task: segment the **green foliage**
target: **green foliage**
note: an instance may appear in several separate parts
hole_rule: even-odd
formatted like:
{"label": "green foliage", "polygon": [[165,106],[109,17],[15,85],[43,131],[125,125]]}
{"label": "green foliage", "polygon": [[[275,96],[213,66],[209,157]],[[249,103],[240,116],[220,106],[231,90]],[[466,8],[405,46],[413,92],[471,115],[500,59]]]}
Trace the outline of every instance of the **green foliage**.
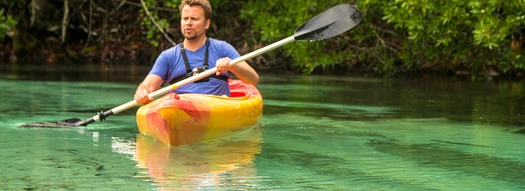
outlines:
{"label": "green foliage", "polygon": [[[522,51],[512,53],[511,41],[517,41],[525,36],[525,0],[473,0],[469,1],[457,0],[444,1],[440,0],[395,0],[391,1],[371,0],[360,1],[360,6],[366,12],[382,13],[382,19],[394,27],[391,31],[395,34],[389,37],[401,37],[399,43],[389,38],[390,46],[395,48],[396,57],[402,64],[401,68],[421,68],[428,65],[455,68],[462,68],[468,70],[476,75],[482,75],[489,67],[504,72],[514,69],[520,69],[525,68],[525,64],[521,56]],[[372,25],[382,25],[380,20],[372,20]],[[390,62],[380,64],[390,64]]]}
{"label": "green foliage", "polygon": [[[252,31],[260,38],[256,41],[262,41],[265,45],[287,37],[293,35],[295,28],[321,12],[335,5],[348,2],[343,0],[339,1],[335,0],[329,1],[306,0],[300,1],[287,1],[275,0],[261,1],[249,0],[239,14],[241,18],[253,24]],[[305,43],[297,42],[282,48],[284,55],[291,57],[294,66],[300,69],[305,73],[311,73],[315,69],[319,68],[329,69],[336,65],[353,58],[354,54],[345,49],[348,42],[341,38],[336,38],[319,42],[309,43]],[[276,54],[271,52],[269,55]]]}
{"label": "green foliage", "polygon": [[[242,53],[249,52],[292,35],[296,27],[318,14],[338,4],[347,3],[356,5],[363,14],[364,21],[357,27],[334,38],[316,42],[295,42],[250,61],[265,69],[279,65],[282,69],[290,69],[303,72],[307,74],[316,71],[330,71],[343,68],[371,71],[384,75],[431,70],[443,70],[483,77],[493,71],[502,74],[524,74],[525,70],[525,26],[525,0],[387,0],[363,0],[359,1],[337,0],[320,1],[316,0],[289,1],[271,0],[263,1],[251,0],[211,0],[214,12],[211,28],[208,32],[209,36],[228,41]],[[80,0],[71,0],[70,30],[73,39],[68,43],[78,43],[82,47],[88,44],[107,46],[94,49],[100,53],[86,56],[98,57],[102,60],[110,58],[114,55],[129,55],[126,51],[145,56],[155,51],[138,52],[151,49],[151,45],[163,49],[171,45],[143,9],[132,4],[111,1],[93,0],[93,6],[87,6],[86,1]],[[31,1],[6,0],[0,3],[0,40],[4,38],[8,30],[16,25],[19,32],[24,32],[38,39],[30,42],[43,42],[56,36],[56,32],[50,31],[42,33],[61,22],[61,3],[47,3],[55,7],[38,29],[31,25],[29,8]],[[149,11],[159,25],[176,42],[181,42],[179,5],[181,0],[141,0],[146,3]],[[91,28],[92,39],[83,39],[81,29]],[[93,23],[88,25],[88,20],[92,18]],[[141,42],[146,38],[149,44]],[[38,54],[44,51],[34,50]]]}
{"label": "green foliage", "polygon": [[[179,28],[180,15],[179,10],[179,6],[182,0],[143,0],[148,8],[155,21],[159,24],[164,31],[169,31],[170,28]],[[146,13],[143,8],[141,11],[141,19],[142,17],[141,25],[145,27],[145,34],[150,43],[154,46],[159,46],[159,41],[165,40],[163,35],[160,31],[157,26],[155,26],[150,17]],[[215,10],[221,6],[228,3],[230,0],[214,0],[209,2],[214,10],[214,15],[218,14]],[[158,7],[171,9],[173,11],[166,12],[154,11],[153,9]],[[176,37],[180,33],[176,33],[171,35]]]}
{"label": "green foliage", "polygon": [[10,28],[13,27],[17,24],[16,20],[10,15],[5,15],[4,10],[5,9],[0,9],[0,40],[2,40],[6,37],[5,36]]}
{"label": "green foliage", "polygon": [[[170,28],[170,24],[166,18],[159,16],[159,12],[155,11],[151,11],[155,8],[159,6],[159,4],[167,8],[177,9],[178,5],[180,4],[181,0],[168,0],[164,1],[150,0],[143,0],[151,15],[157,24],[159,24],[162,30],[166,31]],[[144,32],[150,44],[156,47],[159,46],[159,41],[165,38],[158,28],[153,22],[151,18],[147,15],[144,8],[140,11],[141,21],[141,25],[145,28]]]}

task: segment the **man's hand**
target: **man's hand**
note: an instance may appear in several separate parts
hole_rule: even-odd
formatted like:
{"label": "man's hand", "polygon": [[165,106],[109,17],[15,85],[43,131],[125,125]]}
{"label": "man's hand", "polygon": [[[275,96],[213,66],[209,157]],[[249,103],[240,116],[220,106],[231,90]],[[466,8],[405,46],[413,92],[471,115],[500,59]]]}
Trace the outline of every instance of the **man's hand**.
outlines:
{"label": "man's hand", "polygon": [[231,71],[230,72],[232,73],[246,84],[256,85],[258,83],[259,77],[257,73],[247,62],[243,61],[238,63],[234,65],[230,65],[231,59],[227,57],[225,57],[216,61],[216,65],[217,71],[216,75],[219,75],[225,72]]}
{"label": "man's hand", "polygon": [[136,94],[135,92],[134,99],[138,102],[136,103],[143,104],[147,104],[153,101],[154,100],[149,97],[148,96],[149,93],[148,92],[146,89],[137,89]]}
{"label": "man's hand", "polygon": [[216,62],[217,73],[215,74],[218,76],[223,73],[229,71],[231,66],[230,66],[229,62],[230,64],[231,59],[227,57],[219,59]]}
{"label": "man's hand", "polygon": [[136,91],[134,97],[134,101],[135,99],[137,103],[141,104],[145,104],[149,103],[153,101],[153,98],[148,97],[148,94],[155,91],[164,83],[161,77],[158,76],[154,74],[150,74],[148,75],[147,75],[143,82],[139,84]]}

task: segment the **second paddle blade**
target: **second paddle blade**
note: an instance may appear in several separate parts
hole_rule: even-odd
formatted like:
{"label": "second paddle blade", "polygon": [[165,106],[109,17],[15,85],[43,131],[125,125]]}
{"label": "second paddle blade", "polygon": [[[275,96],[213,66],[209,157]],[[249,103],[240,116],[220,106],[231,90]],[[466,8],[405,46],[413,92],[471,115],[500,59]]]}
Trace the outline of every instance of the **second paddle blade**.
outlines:
{"label": "second paddle blade", "polygon": [[71,119],[60,120],[62,121],[50,122],[41,122],[29,123],[18,126],[21,128],[70,128],[80,126],[78,125],[82,120],[78,118],[69,118]]}

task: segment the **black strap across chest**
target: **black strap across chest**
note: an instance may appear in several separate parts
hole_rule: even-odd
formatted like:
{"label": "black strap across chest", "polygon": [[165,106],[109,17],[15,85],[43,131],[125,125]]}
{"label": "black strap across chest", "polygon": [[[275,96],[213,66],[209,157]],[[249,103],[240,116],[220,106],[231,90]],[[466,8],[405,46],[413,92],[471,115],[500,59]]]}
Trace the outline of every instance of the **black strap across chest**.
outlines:
{"label": "black strap across chest", "polygon": [[[205,43],[206,47],[205,56],[203,65],[199,68],[195,68],[193,69],[198,71],[193,71],[189,62],[183,43],[180,43],[181,48],[180,49],[182,57],[183,57],[184,63],[186,67],[186,74],[178,77],[174,79],[169,83],[172,84],[192,76],[196,73],[201,72],[208,69],[209,67],[208,60],[209,62],[209,49],[210,43],[208,38]],[[200,80],[195,82],[196,83],[209,81],[209,78],[215,78],[227,81],[229,77],[222,75],[219,76],[211,76]]]}
{"label": "black strap across chest", "polygon": [[[183,43],[181,43],[181,50],[180,50],[183,57],[183,58],[187,71],[186,71],[187,73],[192,72],[191,67],[189,63],[189,61],[187,57],[186,51],[184,47]],[[209,48],[210,44],[209,39],[207,39],[205,44],[206,46],[205,56],[203,65],[201,66],[205,69],[208,69],[209,65],[208,63],[209,55]]]}

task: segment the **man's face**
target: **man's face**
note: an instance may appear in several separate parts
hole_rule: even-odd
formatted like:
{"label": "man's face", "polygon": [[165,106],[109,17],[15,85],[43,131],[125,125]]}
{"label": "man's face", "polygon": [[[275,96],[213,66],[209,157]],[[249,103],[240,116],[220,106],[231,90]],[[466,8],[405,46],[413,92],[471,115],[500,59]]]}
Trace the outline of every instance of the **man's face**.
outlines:
{"label": "man's face", "polygon": [[193,6],[185,5],[182,10],[181,15],[181,30],[184,37],[189,40],[193,40],[205,36],[205,32],[208,28],[210,24],[210,20],[205,19],[204,9],[199,6]]}

